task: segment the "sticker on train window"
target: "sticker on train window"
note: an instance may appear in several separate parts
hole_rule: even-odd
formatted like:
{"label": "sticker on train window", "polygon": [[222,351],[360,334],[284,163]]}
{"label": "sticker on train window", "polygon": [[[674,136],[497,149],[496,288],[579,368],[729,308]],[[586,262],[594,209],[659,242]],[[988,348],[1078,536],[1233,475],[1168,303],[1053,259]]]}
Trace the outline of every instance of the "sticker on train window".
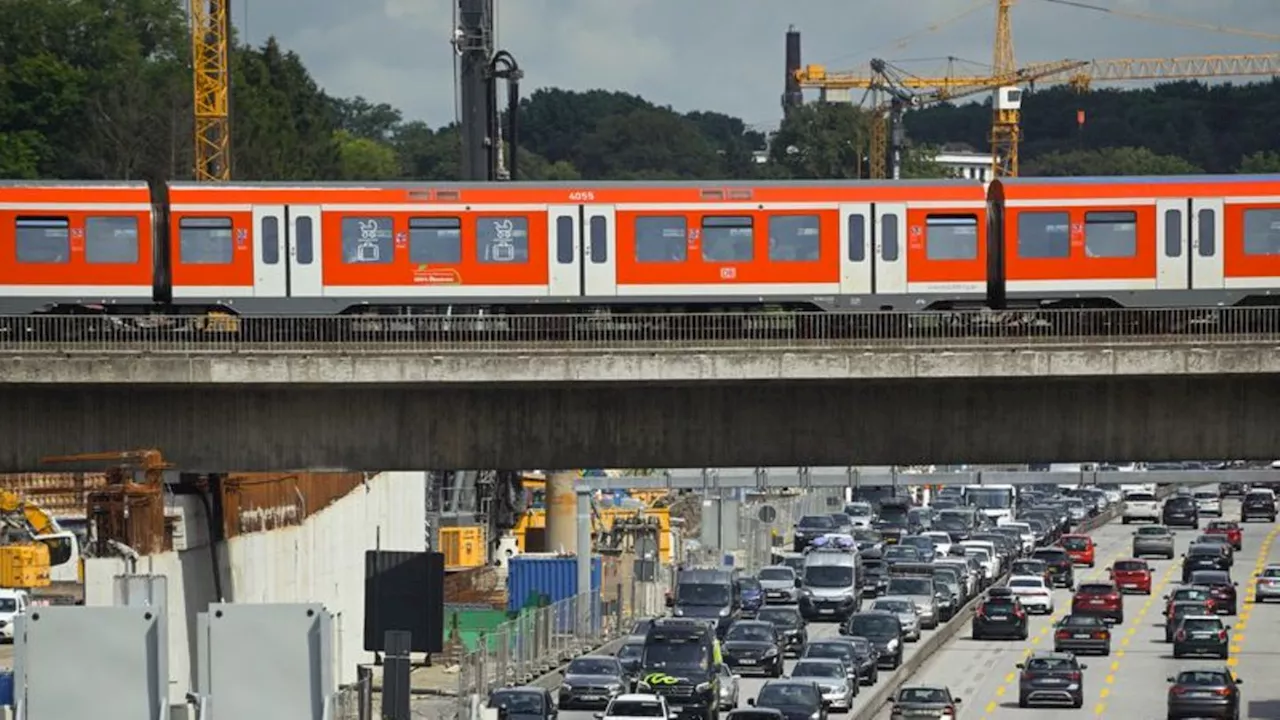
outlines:
{"label": "sticker on train window", "polygon": [[478,218],[476,222],[476,238],[479,262],[490,263],[524,263],[528,261],[529,249],[528,218],[519,216]]}
{"label": "sticker on train window", "polygon": [[392,217],[344,217],[341,222],[341,236],[343,260],[345,264],[388,264],[394,261],[395,237]]}

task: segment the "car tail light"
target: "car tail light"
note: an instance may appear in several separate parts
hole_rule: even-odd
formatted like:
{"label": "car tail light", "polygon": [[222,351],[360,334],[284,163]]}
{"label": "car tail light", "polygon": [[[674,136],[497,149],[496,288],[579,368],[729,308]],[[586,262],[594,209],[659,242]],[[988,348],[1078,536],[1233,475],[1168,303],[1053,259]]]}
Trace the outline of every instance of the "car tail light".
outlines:
{"label": "car tail light", "polygon": [[1015,617],[1022,618],[1025,614],[1024,610],[1020,607],[1014,609],[1014,613]]}
{"label": "car tail light", "polygon": [[1107,638],[1109,633],[1106,631],[1094,631],[1092,637],[1095,639],[1103,639]]}
{"label": "car tail light", "polygon": [[1065,630],[1058,630],[1055,635],[1057,639],[1065,639],[1069,638],[1071,634]]}
{"label": "car tail light", "polygon": [[952,706],[947,706],[943,711],[944,716],[954,717],[956,713],[956,708],[953,704]]}
{"label": "car tail light", "polygon": [[1230,695],[1230,688],[1218,688],[1214,690],[1214,693],[1220,696],[1224,697]]}
{"label": "car tail light", "polygon": [[1171,694],[1180,696],[1184,694],[1188,691],[1186,687],[1176,686],[1170,689]]}
{"label": "car tail light", "polygon": [[1072,681],[1079,681],[1081,678],[1081,673],[1077,671],[1072,671],[1067,674],[1067,678]]}
{"label": "car tail light", "polygon": [[1225,642],[1228,636],[1226,629],[1220,630],[1218,635],[1219,639]]}

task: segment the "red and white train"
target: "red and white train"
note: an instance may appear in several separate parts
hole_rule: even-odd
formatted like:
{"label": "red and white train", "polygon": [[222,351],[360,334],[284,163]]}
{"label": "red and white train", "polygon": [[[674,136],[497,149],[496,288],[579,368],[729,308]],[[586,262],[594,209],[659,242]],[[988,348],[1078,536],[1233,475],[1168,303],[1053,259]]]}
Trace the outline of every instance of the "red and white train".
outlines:
{"label": "red and white train", "polygon": [[547,184],[543,183],[171,184],[154,192],[142,182],[5,182],[0,185],[0,315],[50,312],[296,314],[365,312],[458,312],[481,308],[537,314],[600,307],[647,311],[780,307],[796,309],[947,309],[970,306],[1113,307],[1214,306],[1275,303],[1280,292],[1280,175],[1184,177],[1005,179],[986,186],[976,181],[849,181]]}

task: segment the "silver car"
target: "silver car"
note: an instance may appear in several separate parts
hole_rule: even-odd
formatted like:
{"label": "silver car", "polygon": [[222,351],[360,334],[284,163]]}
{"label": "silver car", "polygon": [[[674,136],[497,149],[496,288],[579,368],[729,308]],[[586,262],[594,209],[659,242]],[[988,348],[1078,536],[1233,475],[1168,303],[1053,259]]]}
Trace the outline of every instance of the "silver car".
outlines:
{"label": "silver car", "polygon": [[855,502],[846,505],[844,509],[845,514],[849,516],[852,522],[854,528],[870,528],[875,519],[875,512],[873,508],[869,503],[859,502]]}
{"label": "silver car", "polygon": [[791,679],[815,683],[821,689],[823,700],[835,711],[849,711],[858,690],[857,683],[849,681],[849,674],[843,662],[833,658],[805,658],[797,662],[791,674]]}
{"label": "silver car", "polygon": [[730,668],[723,663],[716,666],[719,678],[719,710],[733,710],[737,708],[740,698],[740,676],[733,674]]}
{"label": "silver car", "polygon": [[1174,533],[1167,527],[1160,525],[1151,525],[1140,528],[1133,533],[1132,554],[1135,558],[1154,555],[1163,557],[1167,559],[1173,559],[1175,555],[1174,544]]}
{"label": "silver car", "polygon": [[921,623],[917,605],[911,597],[901,596],[887,596],[876,599],[871,605],[869,610],[888,612],[897,616],[903,628],[903,638],[908,641],[918,641],[921,637]]}
{"label": "silver car", "polygon": [[1280,565],[1270,564],[1257,574],[1255,586],[1255,596],[1258,603],[1264,603],[1270,600],[1280,598]]}
{"label": "silver car", "polygon": [[797,585],[797,576],[794,569],[785,565],[763,567],[756,576],[764,594],[764,603],[769,604],[793,604],[798,602],[799,596],[799,589]]}
{"label": "silver car", "polygon": [[902,597],[912,600],[915,604],[922,629],[934,629],[940,624],[940,615],[936,593],[933,583],[932,575],[925,577],[891,577],[886,590],[887,596]]}

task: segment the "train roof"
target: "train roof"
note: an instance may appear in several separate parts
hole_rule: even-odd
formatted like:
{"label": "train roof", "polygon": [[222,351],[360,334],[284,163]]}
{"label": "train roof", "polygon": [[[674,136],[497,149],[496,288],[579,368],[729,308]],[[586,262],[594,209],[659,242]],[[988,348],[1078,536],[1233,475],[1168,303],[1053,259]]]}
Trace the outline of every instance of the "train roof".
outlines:
{"label": "train roof", "polygon": [[1208,175],[1004,178],[993,181],[990,190],[992,198],[1015,202],[1022,200],[1034,201],[1041,200],[1076,199],[1104,200],[1117,198],[1194,197],[1200,195],[1221,195],[1225,192],[1237,196],[1271,195],[1280,190],[1280,174],[1255,174],[1251,175]]}
{"label": "train roof", "polygon": [[636,181],[519,181],[495,183],[488,182],[424,181],[322,181],[300,182],[292,181],[224,182],[168,181],[167,186],[172,188],[209,190],[254,188],[277,189],[313,189],[318,187],[380,190],[391,189],[419,190],[426,189],[488,189],[501,188],[569,190],[596,189],[631,189],[640,187],[713,190],[724,188],[744,189],[773,187],[786,188],[935,188],[940,186],[983,187],[984,183],[975,179],[953,178],[934,179],[884,180],[760,180]]}
{"label": "train roof", "polygon": [[0,179],[0,189],[75,189],[79,188],[98,189],[107,189],[148,190],[149,186],[146,181],[138,180],[134,181],[126,180],[42,180],[20,179]]}

